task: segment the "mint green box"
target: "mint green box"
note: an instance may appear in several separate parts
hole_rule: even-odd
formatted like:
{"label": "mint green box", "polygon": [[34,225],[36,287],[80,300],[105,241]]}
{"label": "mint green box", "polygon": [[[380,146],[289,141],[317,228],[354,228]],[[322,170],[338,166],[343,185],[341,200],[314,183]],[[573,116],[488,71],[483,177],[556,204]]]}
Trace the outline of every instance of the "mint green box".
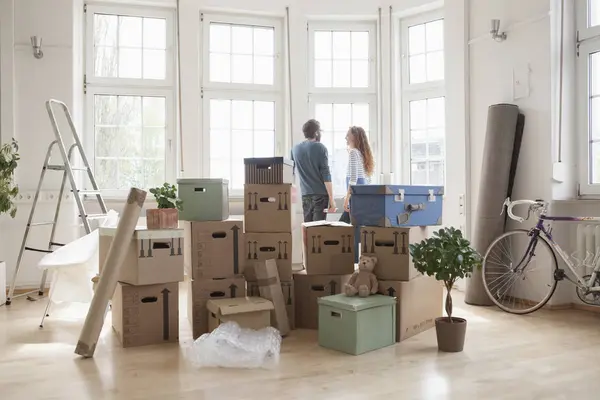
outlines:
{"label": "mint green box", "polygon": [[396,332],[396,298],[382,295],[372,295],[366,298],[356,297],[349,297],[344,294],[335,295],[318,298],[319,313],[318,334],[318,341],[320,346],[350,354],[357,355],[395,344]]}
{"label": "mint green box", "polygon": [[220,221],[227,220],[230,214],[229,209],[229,182],[225,179],[206,179],[182,178],[177,180],[178,186],[178,196],[183,202],[182,206],[183,210],[179,212],[179,220],[188,221]]}

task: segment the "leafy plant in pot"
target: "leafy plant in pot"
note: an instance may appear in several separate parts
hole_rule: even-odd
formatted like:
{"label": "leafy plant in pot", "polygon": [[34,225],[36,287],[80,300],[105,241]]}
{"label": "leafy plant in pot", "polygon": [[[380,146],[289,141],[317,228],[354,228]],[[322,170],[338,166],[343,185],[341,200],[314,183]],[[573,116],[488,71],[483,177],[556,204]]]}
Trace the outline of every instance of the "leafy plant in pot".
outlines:
{"label": "leafy plant in pot", "polygon": [[150,193],[154,195],[157,202],[157,209],[146,209],[147,229],[173,229],[178,228],[179,212],[182,209],[183,201],[177,197],[177,190],[175,186],[165,182],[162,186],[150,189]]}
{"label": "leafy plant in pot", "polygon": [[[0,216],[7,213],[11,218],[15,218],[17,210],[15,203],[16,197],[19,191],[17,186],[14,181],[14,176],[17,165],[20,158],[18,152],[18,142],[14,138],[10,143],[6,143],[0,146]],[[4,261],[0,260],[0,306],[6,302],[5,280],[6,276],[6,265]]]}
{"label": "leafy plant in pot", "polygon": [[463,350],[467,324],[466,320],[452,315],[453,310],[451,292],[457,280],[461,278],[469,277],[474,267],[481,267],[481,257],[477,251],[472,248],[469,241],[464,238],[460,230],[453,228],[443,228],[433,234],[433,236],[418,243],[408,245],[415,268],[421,273],[434,277],[439,281],[443,281],[447,291],[445,302],[446,317],[437,318],[435,322],[438,345],[439,350],[449,352],[459,352]]}

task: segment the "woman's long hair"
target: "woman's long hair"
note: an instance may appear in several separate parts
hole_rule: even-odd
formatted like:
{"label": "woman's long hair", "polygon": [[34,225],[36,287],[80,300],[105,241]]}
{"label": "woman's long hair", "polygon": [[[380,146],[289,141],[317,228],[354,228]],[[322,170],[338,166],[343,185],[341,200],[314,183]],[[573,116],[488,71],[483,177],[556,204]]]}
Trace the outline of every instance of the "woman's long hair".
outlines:
{"label": "woman's long hair", "polygon": [[363,159],[364,166],[364,170],[367,176],[372,176],[374,169],[374,160],[369,142],[365,130],[361,127],[353,126],[349,129],[349,133],[353,136],[354,140],[354,145],[361,154]]}

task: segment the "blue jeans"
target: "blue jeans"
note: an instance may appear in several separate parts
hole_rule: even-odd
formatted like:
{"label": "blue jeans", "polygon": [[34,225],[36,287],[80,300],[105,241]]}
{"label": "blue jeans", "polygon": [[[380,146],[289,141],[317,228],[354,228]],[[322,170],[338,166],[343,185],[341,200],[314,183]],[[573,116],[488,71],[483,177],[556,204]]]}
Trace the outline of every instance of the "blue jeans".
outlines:
{"label": "blue jeans", "polygon": [[[359,255],[358,253],[360,237],[360,227],[356,226],[355,229],[355,263],[359,262],[358,261]],[[352,223],[351,222],[350,214],[344,210],[342,216],[340,217],[340,221],[348,223]],[[367,184],[366,179],[362,178],[358,178],[356,185],[362,185]],[[349,185],[349,177],[346,177],[346,185],[348,189]],[[349,205],[350,209],[351,200],[350,198]]]}

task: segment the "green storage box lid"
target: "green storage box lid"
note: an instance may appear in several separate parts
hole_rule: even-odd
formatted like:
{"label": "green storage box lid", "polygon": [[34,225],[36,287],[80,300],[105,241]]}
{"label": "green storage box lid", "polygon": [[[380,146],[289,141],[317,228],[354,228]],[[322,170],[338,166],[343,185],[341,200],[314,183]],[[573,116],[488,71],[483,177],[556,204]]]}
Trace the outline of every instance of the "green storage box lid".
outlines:
{"label": "green storage box lid", "polygon": [[229,184],[229,183],[227,179],[215,178],[214,179],[208,178],[181,178],[177,179],[177,184],[186,184],[190,185],[205,184]]}
{"label": "green storage box lid", "polygon": [[397,298],[378,294],[369,296],[364,298],[356,296],[349,297],[344,294],[335,295],[318,298],[318,305],[324,305],[348,311],[359,311],[372,308],[396,304],[396,299]]}

